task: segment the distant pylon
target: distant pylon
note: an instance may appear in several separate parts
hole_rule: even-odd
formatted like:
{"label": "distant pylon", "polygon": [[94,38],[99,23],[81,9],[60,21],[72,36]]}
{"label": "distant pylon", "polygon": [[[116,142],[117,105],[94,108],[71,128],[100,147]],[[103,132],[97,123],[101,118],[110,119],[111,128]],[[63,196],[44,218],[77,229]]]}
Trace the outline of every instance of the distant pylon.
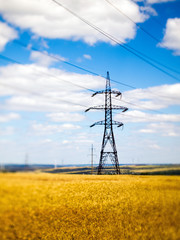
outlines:
{"label": "distant pylon", "polygon": [[25,162],[24,169],[27,170],[29,169],[29,156],[27,152],[25,155]]}
{"label": "distant pylon", "polygon": [[[97,122],[90,126],[91,127],[95,126],[96,125],[104,125],[104,133],[101,150],[100,155],[100,159],[98,169],[98,174],[102,174],[102,170],[108,157],[109,157],[111,161],[115,168],[116,174],[120,174],[120,170],[115,141],[113,130],[113,125],[117,125],[119,127],[123,126],[123,123],[112,120],[112,110],[122,110],[123,113],[129,109],[125,107],[112,105],[111,95],[113,94],[117,97],[122,95],[121,92],[112,90],[111,89],[110,81],[109,72],[107,72],[106,86],[105,90],[95,92],[92,96],[92,97],[96,95],[97,94],[105,94],[105,105],[102,105],[88,108],[85,112],[86,112],[92,109],[101,110],[105,110],[105,120]],[[106,151],[106,147],[109,142],[111,150]]]}
{"label": "distant pylon", "polygon": [[93,158],[95,154],[94,153],[94,148],[92,143],[91,150],[91,175],[93,175],[93,167],[94,169],[93,164]]}
{"label": "distant pylon", "polygon": [[28,167],[29,157],[28,153],[26,153],[25,156],[25,167]]}

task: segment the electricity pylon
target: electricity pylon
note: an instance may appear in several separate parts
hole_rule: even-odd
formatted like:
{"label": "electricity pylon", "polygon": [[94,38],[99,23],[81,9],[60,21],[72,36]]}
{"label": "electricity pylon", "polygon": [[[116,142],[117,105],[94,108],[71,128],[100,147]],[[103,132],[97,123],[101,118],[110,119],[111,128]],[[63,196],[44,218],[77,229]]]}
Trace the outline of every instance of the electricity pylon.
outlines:
{"label": "electricity pylon", "polygon": [[[113,90],[111,90],[109,72],[107,72],[106,85],[106,86],[105,90],[95,92],[92,96],[93,97],[98,94],[105,94],[105,105],[101,105],[88,108],[88,109],[84,111],[86,112],[92,109],[101,110],[105,110],[105,120],[101,121],[99,121],[91,125],[90,127],[92,127],[96,125],[104,125],[104,133],[101,150],[100,155],[100,159],[98,169],[98,174],[102,174],[102,170],[108,157],[109,157],[111,161],[115,168],[116,174],[120,174],[120,170],[115,141],[113,130],[113,125],[117,125],[117,127],[122,127],[124,123],[112,120],[112,110],[122,110],[122,112],[124,112],[128,110],[128,108],[121,106],[112,105],[111,95],[115,93],[115,97],[122,96],[121,92]],[[106,151],[106,147],[109,142],[110,144],[110,148],[111,150]]]}

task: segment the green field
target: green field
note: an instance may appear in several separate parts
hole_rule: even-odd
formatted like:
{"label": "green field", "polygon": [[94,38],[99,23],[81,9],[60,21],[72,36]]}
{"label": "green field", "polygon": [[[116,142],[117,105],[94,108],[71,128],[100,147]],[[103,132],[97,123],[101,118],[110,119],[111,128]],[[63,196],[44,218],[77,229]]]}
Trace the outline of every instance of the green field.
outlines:
{"label": "green field", "polygon": [[56,239],[81,239],[120,239],[139,240],[143,239],[156,240],[178,240],[180,235],[180,230],[179,226],[180,220],[180,176],[148,176],[126,175],[96,176],[98,175],[70,175],[42,173],[0,173],[0,192],[1,196],[0,201],[0,239],[47,239],[51,240]]}

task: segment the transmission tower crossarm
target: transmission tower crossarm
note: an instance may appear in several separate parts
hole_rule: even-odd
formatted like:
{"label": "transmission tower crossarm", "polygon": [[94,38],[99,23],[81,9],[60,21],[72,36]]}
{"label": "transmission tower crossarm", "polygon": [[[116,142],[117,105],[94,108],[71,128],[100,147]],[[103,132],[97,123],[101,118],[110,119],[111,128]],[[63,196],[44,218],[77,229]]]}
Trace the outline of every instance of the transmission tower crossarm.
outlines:
{"label": "transmission tower crossarm", "polygon": [[[115,98],[116,97],[120,96],[123,94],[119,91],[113,90],[108,91],[112,94],[116,94]],[[98,94],[102,94],[108,92],[105,90],[101,90],[103,91],[98,91],[92,94],[92,98],[93,97]]]}
{"label": "transmission tower crossarm", "polygon": [[112,125],[117,125],[117,127],[120,127],[124,125],[122,122],[120,122],[112,120]]}
{"label": "transmission tower crossarm", "polygon": [[[90,127],[94,127],[96,125],[105,125],[105,121],[103,120],[101,121],[95,122],[95,123],[90,126]],[[117,125],[117,127],[120,127],[124,125],[122,122],[120,122],[112,120],[112,125]]]}
{"label": "transmission tower crossarm", "polygon": [[85,110],[86,113],[87,111],[95,109],[96,110],[104,110],[105,108],[105,106],[104,105],[101,105],[97,106],[91,107]]}
{"label": "transmission tower crossarm", "polygon": [[120,91],[112,90],[111,89],[111,94],[116,94],[116,96],[114,97],[116,97],[120,96],[121,98],[122,94]]}
{"label": "transmission tower crossarm", "polygon": [[[90,110],[94,110],[92,109],[97,110],[102,110],[109,109],[107,107],[103,105],[101,105],[97,106],[91,107],[85,110],[85,112],[88,112]],[[129,109],[126,107],[113,105],[112,104],[111,109],[116,110],[124,110],[121,112],[125,112]]]}
{"label": "transmission tower crossarm", "polygon": [[128,110],[128,108],[126,107],[114,105],[113,104],[111,108],[115,110],[124,110],[121,112],[124,112]]}
{"label": "transmission tower crossarm", "polygon": [[102,94],[106,92],[103,90],[102,91],[98,91],[94,93],[93,93],[91,97],[93,97],[98,94]]}
{"label": "transmission tower crossarm", "polygon": [[105,121],[103,120],[104,121],[100,121],[96,122],[89,127],[94,127],[96,125],[105,125]]}

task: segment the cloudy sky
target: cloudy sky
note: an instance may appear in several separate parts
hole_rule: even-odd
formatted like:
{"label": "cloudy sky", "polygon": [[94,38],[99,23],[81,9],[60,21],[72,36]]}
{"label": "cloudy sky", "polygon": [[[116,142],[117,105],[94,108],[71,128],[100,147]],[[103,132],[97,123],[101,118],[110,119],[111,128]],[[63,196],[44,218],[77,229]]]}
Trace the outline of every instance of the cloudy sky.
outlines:
{"label": "cloudy sky", "polygon": [[98,164],[103,132],[103,126],[88,127],[94,123],[104,119],[104,113],[100,111],[90,111],[85,114],[85,110],[91,106],[103,104],[104,100],[103,95],[92,97],[93,92],[104,89],[106,73],[110,72],[112,89],[120,90],[122,94],[122,99],[113,97],[113,104],[129,107],[129,111],[122,113],[114,110],[113,119],[124,123],[124,129],[114,127],[114,131],[120,164],[163,163],[180,163],[180,68],[180,1],[176,0],[38,0],[0,0],[0,155],[1,164],[10,163],[24,163],[27,158],[29,163],[43,164],[90,164],[90,148],[93,143],[95,152],[94,161]]}

